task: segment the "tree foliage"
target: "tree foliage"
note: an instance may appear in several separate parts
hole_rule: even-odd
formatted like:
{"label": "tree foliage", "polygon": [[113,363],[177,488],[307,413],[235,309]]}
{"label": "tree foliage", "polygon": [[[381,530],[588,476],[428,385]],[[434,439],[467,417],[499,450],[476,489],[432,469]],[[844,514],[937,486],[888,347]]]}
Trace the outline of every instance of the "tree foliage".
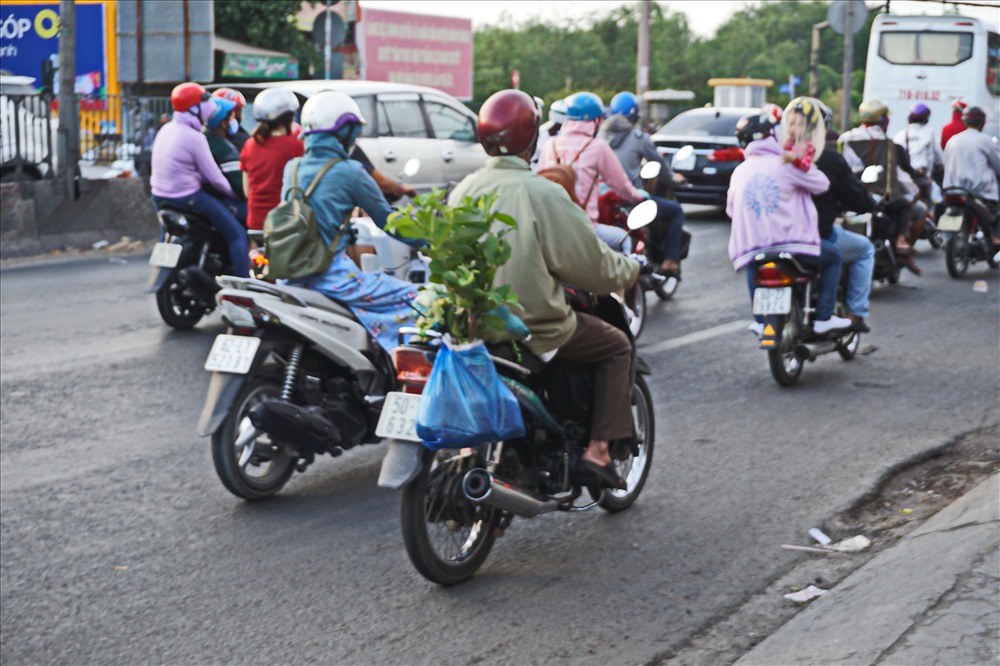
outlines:
{"label": "tree foliage", "polygon": [[[295,16],[302,8],[301,0],[215,0],[214,5],[215,32],[224,37],[260,47],[286,52],[297,57],[301,66],[299,71],[306,72],[309,64],[317,65],[323,62],[308,33],[300,31],[295,24]],[[309,0],[309,5],[315,5],[317,0]]]}
{"label": "tree foliage", "polygon": [[[640,3],[628,3],[605,13],[566,19],[558,24],[532,19],[518,24],[509,13],[496,25],[477,31],[475,38],[474,100],[480,103],[497,90],[510,87],[512,70],[519,70],[521,88],[549,103],[579,89],[595,91],[607,102],[615,92],[636,88],[636,59]],[[825,20],[829,3],[819,0],[789,0],[782,2],[763,2],[743,8],[723,24],[712,38],[704,39],[693,35],[683,14],[651,3],[649,89],[692,89],[696,95],[693,106],[712,101],[712,90],[706,82],[715,77],[745,77],[772,79],[775,83],[767,98],[782,105],[790,99],[777,90],[792,74],[802,79],[796,94],[807,93],[812,25]],[[844,37],[825,28],[821,33],[820,62],[818,69],[819,96],[829,103],[839,98]],[[852,96],[860,97],[870,27],[875,12],[864,29],[854,36]]]}

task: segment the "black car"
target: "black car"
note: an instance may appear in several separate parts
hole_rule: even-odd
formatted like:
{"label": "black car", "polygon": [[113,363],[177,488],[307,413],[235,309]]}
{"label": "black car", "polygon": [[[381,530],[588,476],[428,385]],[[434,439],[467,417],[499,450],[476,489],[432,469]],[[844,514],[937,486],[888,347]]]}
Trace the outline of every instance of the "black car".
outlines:
{"label": "black car", "polygon": [[[681,203],[716,205],[724,206],[732,172],[743,159],[743,153],[738,144],[735,134],[735,125],[740,118],[761,113],[759,108],[733,107],[706,107],[689,110],[679,114],[663,126],[652,138],[659,152],[672,160],[671,165],[674,171],[683,175],[688,183],[675,187],[675,195]],[[675,154],[684,146],[691,146],[694,151],[686,150],[676,159]]]}

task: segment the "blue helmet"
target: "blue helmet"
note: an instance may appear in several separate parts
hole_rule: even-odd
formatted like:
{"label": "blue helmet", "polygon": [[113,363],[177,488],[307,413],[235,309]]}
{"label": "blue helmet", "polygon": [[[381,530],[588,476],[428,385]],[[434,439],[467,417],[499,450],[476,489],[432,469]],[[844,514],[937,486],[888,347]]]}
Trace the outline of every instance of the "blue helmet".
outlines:
{"label": "blue helmet", "polygon": [[233,110],[236,106],[236,103],[228,99],[218,97],[214,97],[210,100],[214,105],[216,110],[211,115],[206,123],[209,130],[215,130],[220,124]]}
{"label": "blue helmet", "polygon": [[591,92],[578,92],[566,98],[566,115],[568,120],[588,121],[597,119],[603,117],[603,103],[597,95]]}
{"label": "blue helmet", "polygon": [[639,105],[637,99],[633,93],[627,91],[616,94],[612,99],[610,105],[610,112],[613,114],[620,114],[626,117],[628,121],[633,123],[637,121],[639,117]]}

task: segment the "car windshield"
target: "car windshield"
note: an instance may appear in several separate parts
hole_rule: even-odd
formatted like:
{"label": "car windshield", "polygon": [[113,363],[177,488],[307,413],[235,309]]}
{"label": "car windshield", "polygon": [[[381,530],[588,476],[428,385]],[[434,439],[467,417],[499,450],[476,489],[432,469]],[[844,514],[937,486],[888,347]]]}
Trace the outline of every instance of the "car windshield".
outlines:
{"label": "car windshield", "polygon": [[704,136],[735,136],[735,124],[743,116],[736,114],[728,113],[721,111],[710,112],[682,113],[671,120],[662,127],[658,133],[662,134]]}

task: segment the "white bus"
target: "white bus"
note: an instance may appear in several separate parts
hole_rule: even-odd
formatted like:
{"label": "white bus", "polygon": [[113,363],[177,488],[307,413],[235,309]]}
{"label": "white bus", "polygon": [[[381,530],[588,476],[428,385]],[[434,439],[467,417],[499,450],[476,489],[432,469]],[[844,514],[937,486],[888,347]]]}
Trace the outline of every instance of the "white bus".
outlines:
{"label": "white bus", "polygon": [[1000,136],[1000,38],[995,29],[987,29],[980,20],[956,15],[936,16],[906,16],[882,14],[875,18],[871,31],[865,76],[864,99],[878,98],[886,102],[890,109],[890,136],[906,126],[908,110],[914,103],[923,102],[931,109],[930,123],[939,138],[941,128],[951,121],[951,104],[958,97],[985,110],[987,118],[984,132],[995,137]]}

